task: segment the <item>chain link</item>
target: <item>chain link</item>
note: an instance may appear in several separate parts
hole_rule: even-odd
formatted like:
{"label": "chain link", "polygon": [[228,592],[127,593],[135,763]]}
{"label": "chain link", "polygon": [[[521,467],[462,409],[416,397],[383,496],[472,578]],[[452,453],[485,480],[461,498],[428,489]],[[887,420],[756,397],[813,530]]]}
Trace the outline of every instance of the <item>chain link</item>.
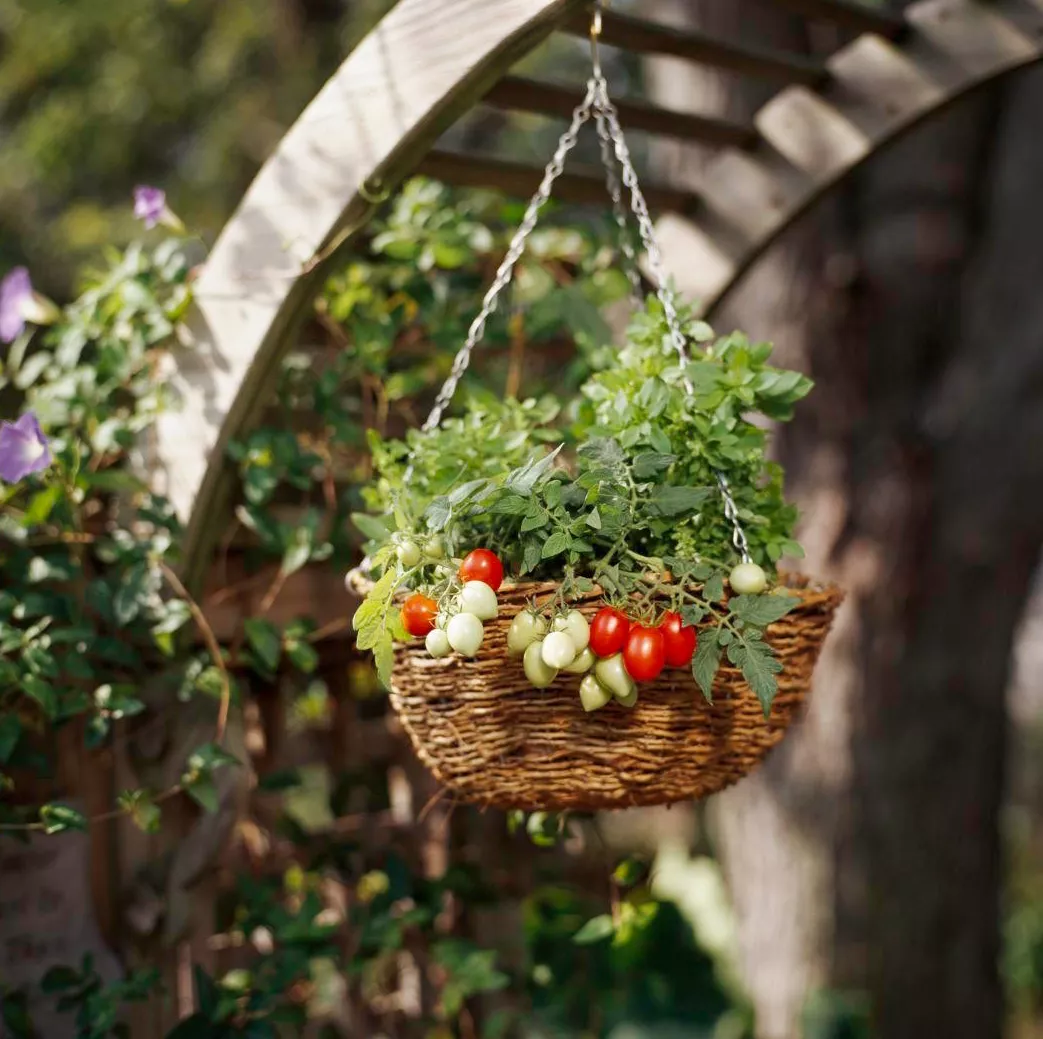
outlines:
{"label": "chain link", "polygon": [[522,221],[512,239],[506,254],[485,297],[480,311],[470,327],[465,343],[455,358],[450,374],[443,384],[432,409],[422,428],[425,433],[438,427],[445,410],[454,396],[458,383],[468,368],[473,350],[484,334],[488,319],[497,309],[500,294],[511,280],[515,266],[523,254],[529,237],[536,225],[541,210],[549,199],[554,183],[563,171],[567,156],[576,144],[579,131],[590,118],[595,97],[595,84],[593,78],[588,84],[584,100],[574,111],[571,125],[561,137],[554,155],[544,172],[541,184],[529,203]]}
{"label": "chain link", "polygon": [[613,204],[613,214],[618,230],[619,247],[623,258],[622,266],[630,283],[632,300],[636,308],[644,307],[644,287],[636,253],[633,246],[627,212],[622,196],[622,185],[620,181],[611,136],[602,106],[598,105],[594,111],[595,123],[600,143],[601,157],[605,171],[607,188]]}

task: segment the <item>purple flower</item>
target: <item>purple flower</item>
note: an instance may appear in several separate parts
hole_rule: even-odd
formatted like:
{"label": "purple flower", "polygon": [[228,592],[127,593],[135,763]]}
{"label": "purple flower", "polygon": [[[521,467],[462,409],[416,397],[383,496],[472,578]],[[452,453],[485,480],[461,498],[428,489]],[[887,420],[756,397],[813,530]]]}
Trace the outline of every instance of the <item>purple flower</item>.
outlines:
{"label": "purple flower", "polygon": [[28,270],[24,267],[15,267],[0,282],[0,341],[11,343],[23,333],[26,322],[26,311],[33,299],[33,290]]}
{"label": "purple flower", "polygon": [[29,410],[13,423],[3,422],[0,426],[0,480],[11,484],[19,482],[31,473],[38,472],[51,465],[52,459],[47,440],[34,413]]}
{"label": "purple flower", "polygon": [[134,216],[143,221],[147,229],[154,228],[163,218],[166,212],[166,196],[163,190],[152,186],[140,185],[134,189]]}

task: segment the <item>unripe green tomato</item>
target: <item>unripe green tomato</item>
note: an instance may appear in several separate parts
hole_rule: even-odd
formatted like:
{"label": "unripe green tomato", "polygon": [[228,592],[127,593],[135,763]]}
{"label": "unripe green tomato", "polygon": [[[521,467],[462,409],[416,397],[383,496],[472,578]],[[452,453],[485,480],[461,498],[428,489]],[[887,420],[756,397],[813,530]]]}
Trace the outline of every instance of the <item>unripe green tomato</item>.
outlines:
{"label": "unripe green tomato", "polygon": [[558,669],[550,666],[544,660],[542,654],[542,642],[533,642],[524,652],[524,670],[527,678],[535,688],[541,689],[549,687],[558,675]]}
{"label": "unripe green tomato", "polygon": [[639,689],[635,686],[632,692],[626,697],[616,697],[617,701],[624,707],[628,709],[632,709],[637,704],[639,695]]}
{"label": "unripe green tomato", "polygon": [[425,647],[430,656],[437,659],[447,657],[451,651],[451,648],[447,633],[439,628],[435,628],[427,634],[425,641]]}
{"label": "unripe green tomato", "polygon": [[481,620],[472,613],[462,612],[453,617],[449,622],[446,631],[448,641],[453,650],[466,657],[472,657],[476,656],[482,643],[484,635],[484,630]]}
{"label": "unripe green tomato", "polygon": [[585,674],[593,668],[596,663],[597,658],[589,646],[580,651],[575,658],[573,662],[563,670],[571,674]]}
{"label": "unripe green tomato", "polygon": [[761,593],[766,589],[768,582],[766,573],[760,566],[754,563],[743,563],[733,569],[729,577],[729,583],[733,591],[739,594],[747,594],[756,595]]}
{"label": "unripe green tomato", "polygon": [[547,622],[543,617],[526,610],[515,616],[508,630],[507,639],[508,655],[516,658],[522,656],[531,644],[544,636],[547,630]]}
{"label": "unripe green tomato", "polygon": [[421,551],[417,544],[411,540],[406,540],[398,545],[397,552],[398,559],[404,567],[408,569],[417,566],[421,559]]}
{"label": "unripe green tomato", "polygon": [[445,557],[445,544],[443,538],[439,536],[433,536],[426,541],[425,548],[426,555],[431,559],[440,560]]}
{"label": "unripe green tomato", "polygon": [[572,610],[566,616],[556,618],[554,626],[556,630],[566,632],[572,640],[578,652],[582,652],[590,643],[590,627],[584,615],[577,610]]}
{"label": "unripe green tomato", "polygon": [[637,688],[636,684],[626,670],[622,653],[598,660],[595,666],[595,674],[598,680],[611,691],[617,699],[623,702],[629,697],[636,693]]}
{"label": "unripe green tomato", "polygon": [[567,633],[560,631],[554,631],[547,635],[542,644],[542,659],[550,667],[557,669],[565,668],[574,662],[577,655],[577,650],[575,644]]}
{"label": "unripe green tomato", "polygon": [[589,713],[599,710],[607,705],[613,698],[613,692],[601,684],[593,674],[587,674],[580,684],[580,696],[582,705],[585,711]]}
{"label": "unripe green tomato", "polygon": [[498,606],[495,592],[490,586],[480,581],[470,581],[464,584],[460,596],[461,609],[476,616],[483,621],[495,619],[498,612]]}

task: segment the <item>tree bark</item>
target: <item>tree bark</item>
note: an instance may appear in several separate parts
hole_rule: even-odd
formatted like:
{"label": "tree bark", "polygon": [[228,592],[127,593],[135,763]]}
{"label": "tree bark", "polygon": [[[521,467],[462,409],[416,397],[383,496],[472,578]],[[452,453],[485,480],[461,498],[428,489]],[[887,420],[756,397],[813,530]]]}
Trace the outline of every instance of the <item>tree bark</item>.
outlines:
{"label": "tree bark", "polygon": [[[1043,102],[1043,76],[1036,71],[972,98],[878,158],[762,261],[714,322],[778,341],[784,363],[801,359],[819,386],[777,443],[792,492],[803,507],[809,572],[844,583],[851,597],[820,665],[810,717],[760,772],[715,801],[718,840],[740,919],[742,960],[762,1039],[795,1037],[806,997],[820,987],[862,991],[880,1039],[987,1039],[1000,1034],[1003,1008],[998,969],[1001,859],[998,827],[1006,746],[1005,692],[1011,649],[1043,537],[1043,472],[1041,391],[1043,372],[1043,208],[1036,188],[1043,174],[1043,141],[1036,125]],[[794,38],[791,23],[766,21],[764,7],[687,2],[685,12],[714,33],[769,31],[774,43]],[[750,96],[722,91],[720,79],[700,71],[671,89],[696,99],[699,109],[733,114]]]}

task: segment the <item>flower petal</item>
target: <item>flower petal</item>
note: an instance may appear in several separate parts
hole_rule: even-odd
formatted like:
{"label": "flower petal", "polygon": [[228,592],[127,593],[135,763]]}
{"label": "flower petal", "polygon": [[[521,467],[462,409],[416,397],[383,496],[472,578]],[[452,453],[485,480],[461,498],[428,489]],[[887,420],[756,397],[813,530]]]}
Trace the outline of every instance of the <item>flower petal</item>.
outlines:
{"label": "flower petal", "polygon": [[3,422],[0,426],[0,479],[8,483],[17,483],[31,473],[42,471],[53,463],[48,442],[40,427],[35,414],[30,411],[25,413],[13,423]]}
{"label": "flower petal", "polygon": [[26,321],[26,306],[32,300],[33,290],[28,270],[24,267],[15,267],[0,282],[0,341],[11,343],[24,331]]}

